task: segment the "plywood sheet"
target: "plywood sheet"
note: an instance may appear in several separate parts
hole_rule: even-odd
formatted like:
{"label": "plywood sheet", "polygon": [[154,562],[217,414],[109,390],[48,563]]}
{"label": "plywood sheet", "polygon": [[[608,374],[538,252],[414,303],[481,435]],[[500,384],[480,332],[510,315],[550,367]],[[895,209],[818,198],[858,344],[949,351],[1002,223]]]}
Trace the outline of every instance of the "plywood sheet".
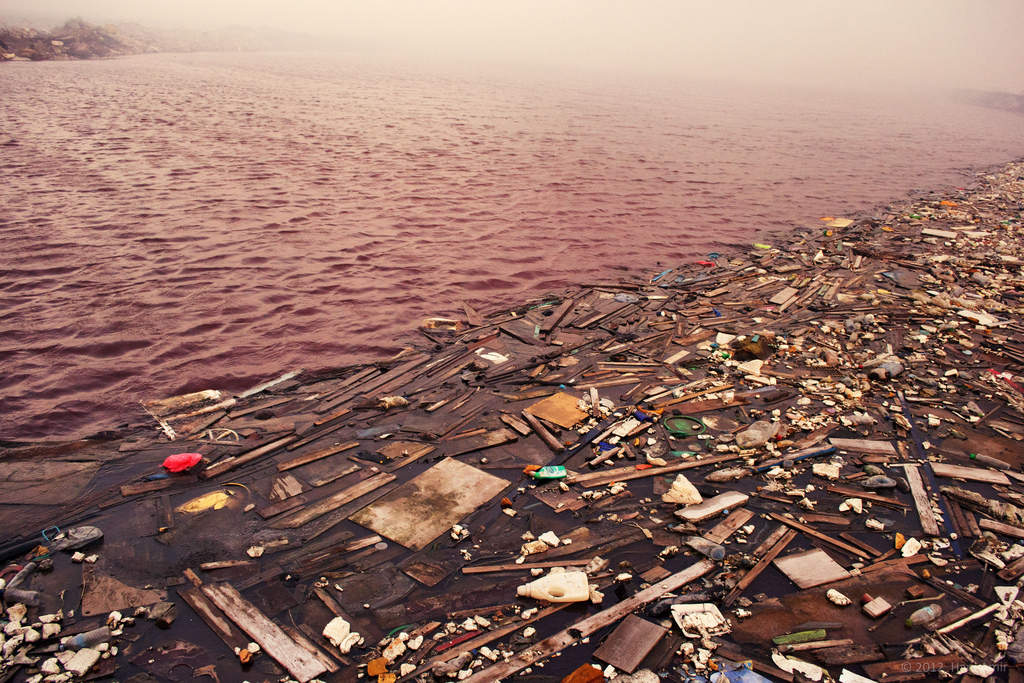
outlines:
{"label": "plywood sheet", "polygon": [[632,673],[667,632],[666,628],[631,614],[623,620],[594,653],[594,657],[628,673]]}
{"label": "plywood sheet", "polygon": [[578,408],[578,398],[564,392],[559,392],[541,400],[526,408],[526,412],[536,417],[550,422],[569,430],[588,417],[587,413]]}
{"label": "plywood sheet", "polygon": [[505,489],[510,482],[453,459],[447,458],[351,516],[351,520],[407,548],[417,550],[421,549],[462,519]]}
{"label": "plywood sheet", "polygon": [[126,610],[167,600],[167,594],[164,590],[138,589],[127,585],[109,575],[100,573],[94,565],[82,564],[83,587],[82,600],[82,616],[91,616],[108,613],[115,610]]}
{"label": "plywood sheet", "polygon": [[849,578],[850,574],[826,553],[818,548],[807,551],[792,554],[774,560],[775,566],[800,588],[805,589]]}
{"label": "plywood sheet", "polygon": [[91,481],[100,464],[96,461],[71,462],[55,461],[33,461],[0,462],[0,499],[6,504],[41,505],[57,505],[73,501],[81,494]]}

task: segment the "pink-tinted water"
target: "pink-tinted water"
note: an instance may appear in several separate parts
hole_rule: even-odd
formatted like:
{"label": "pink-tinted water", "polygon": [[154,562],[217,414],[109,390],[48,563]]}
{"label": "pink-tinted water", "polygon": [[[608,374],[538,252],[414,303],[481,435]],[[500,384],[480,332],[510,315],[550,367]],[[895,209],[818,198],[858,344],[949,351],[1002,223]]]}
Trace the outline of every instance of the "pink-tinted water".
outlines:
{"label": "pink-tinted water", "polygon": [[678,263],[724,245],[748,243],[756,234],[878,204],[913,189],[963,183],[967,170],[1008,160],[1024,152],[1024,118],[933,99],[671,83],[611,84],[558,78],[473,76],[465,72],[375,66],[343,57],[294,55],[155,55],[108,61],[2,65],[0,69],[0,240],[0,437],[14,439],[84,435],[140,416],[137,400],[204,388],[241,389],[288,369],[341,365],[390,354],[424,316],[452,312],[462,299],[486,311],[575,282],[614,278],[620,270]]}

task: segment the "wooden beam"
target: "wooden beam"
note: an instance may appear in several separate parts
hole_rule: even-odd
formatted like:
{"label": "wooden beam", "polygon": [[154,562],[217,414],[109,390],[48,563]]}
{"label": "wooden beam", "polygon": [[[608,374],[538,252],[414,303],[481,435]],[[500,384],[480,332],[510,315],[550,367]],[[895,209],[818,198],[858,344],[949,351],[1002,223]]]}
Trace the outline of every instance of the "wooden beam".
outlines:
{"label": "wooden beam", "polygon": [[795,530],[790,529],[785,531],[780,539],[766,551],[757,564],[744,575],[723,599],[723,604],[727,606],[731,605],[742,593],[771,563],[788,545],[798,535]]}
{"label": "wooden beam", "polygon": [[719,456],[714,456],[698,460],[691,460],[676,464],[660,467],[652,467],[638,470],[636,466],[629,466],[585,474],[576,474],[567,478],[566,482],[572,484],[581,484],[586,488],[601,486],[609,483],[661,475],[698,467],[706,465],[711,465],[746,457],[739,454],[727,454]]}
{"label": "wooden beam", "polygon": [[706,532],[702,534],[704,538],[716,544],[720,544],[730,537],[734,532],[745,524],[754,516],[753,512],[745,508],[740,508],[735,510],[724,520]]}
{"label": "wooden beam", "polygon": [[272,441],[241,454],[223,459],[209,466],[199,474],[202,479],[209,479],[258,459],[295,440],[298,436],[291,434]]}
{"label": "wooden beam", "polygon": [[643,590],[611,607],[575,623],[550,637],[528,647],[508,660],[491,666],[466,679],[467,683],[489,683],[508,677],[540,660],[563,650],[579,640],[588,636],[669,592],[676,590],[712,571],[717,565],[709,560],[702,560],[648,588]]}
{"label": "wooden beam", "polygon": [[993,470],[976,467],[968,467],[955,465],[944,463],[931,463],[932,470],[936,476],[982,482],[992,484],[1009,485],[1010,481],[1004,473]]}
{"label": "wooden beam", "polygon": [[227,614],[244,631],[272,658],[280,664],[300,683],[305,683],[327,672],[326,667],[285,633],[272,621],[253,605],[243,598],[239,592],[230,584],[204,584],[201,590],[216,606]]}
{"label": "wooden beam", "polygon": [[931,507],[929,499],[919,472],[916,466],[907,463],[904,468],[910,489],[923,531],[926,535],[936,536],[940,533],[937,520]]}
{"label": "wooden beam", "polygon": [[539,420],[530,413],[524,411],[520,413],[536,434],[555,452],[562,452],[565,446],[541,424]]}
{"label": "wooden beam", "polygon": [[308,506],[301,510],[271,524],[269,526],[276,529],[289,528],[297,528],[370,492],[395,480],[395,475],[381,472]]}
{"label": "wooden beam", "polygon": [[464,574],[477,574],[531,569],[538,568],[563,567],[570,566],[585,566],[592,560],[588,559],[579,559],[577,560],[557,560],[517,564],[513,563],[497,565],[487,565],[463,567],[461,571]]}
{"label": "wooden beam", "polygon": [[351,449],[359,446],[358,440],[349,442],[319,450],[292,458],[283,462],[278,463],[277,468],[279,472],[286,471]]}
{"label": "wooden beam", "polygon": [[770,513],[770,516],[774,519],[801,532],[825,542],[863,559],[870,559],[871,555],[856,547],[844,542],[835,539],[827,535],[797,521],[786,517],[777,513]]}

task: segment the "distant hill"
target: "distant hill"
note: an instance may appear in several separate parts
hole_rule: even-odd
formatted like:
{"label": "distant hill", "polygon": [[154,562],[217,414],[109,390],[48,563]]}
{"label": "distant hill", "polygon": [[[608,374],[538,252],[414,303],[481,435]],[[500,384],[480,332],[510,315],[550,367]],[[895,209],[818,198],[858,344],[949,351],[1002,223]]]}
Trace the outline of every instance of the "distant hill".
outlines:
{"label": "distant hill", "polygon": [[327,49],[333,47],[332,41],[265,28],[230,27],[204,31],[154,29],[130,23],[94,25],[76,17],[49,31],[33,28],[0,26],[0,61],[26,61],[110,58],[124,55],[161,52],[250,51],[316,49]]}

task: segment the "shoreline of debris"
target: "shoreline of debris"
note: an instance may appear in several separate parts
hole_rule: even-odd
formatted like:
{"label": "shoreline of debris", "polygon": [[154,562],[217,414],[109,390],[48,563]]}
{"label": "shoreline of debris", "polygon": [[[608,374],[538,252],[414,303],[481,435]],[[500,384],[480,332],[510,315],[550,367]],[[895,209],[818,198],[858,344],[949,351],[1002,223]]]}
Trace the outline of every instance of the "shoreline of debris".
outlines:
{"label": "shoreline of debris", "polygon": [[137,428],[114,439],[37,444],[0,450],[5,619],[0,647],[3,680],[57,683],[82,679],[169,680],[180,666],[215,680],[406,680],[719,681],[1019,680],[1024,659],[1024,601],[1018,599],[1024,565],[1024,225],[1024,161],[981,175],[972,188],[914,197],[857,219],[825,218],[818,230],[799,229],[779,245],[755,243],[750,251],[707,257],[633,281],[582,286],[513,309],[426,320],[420,330],[432,347],[407,349],[388,361],[316,373],[292,372],[230,398],[211,390],[144,403],[158,428]]}

